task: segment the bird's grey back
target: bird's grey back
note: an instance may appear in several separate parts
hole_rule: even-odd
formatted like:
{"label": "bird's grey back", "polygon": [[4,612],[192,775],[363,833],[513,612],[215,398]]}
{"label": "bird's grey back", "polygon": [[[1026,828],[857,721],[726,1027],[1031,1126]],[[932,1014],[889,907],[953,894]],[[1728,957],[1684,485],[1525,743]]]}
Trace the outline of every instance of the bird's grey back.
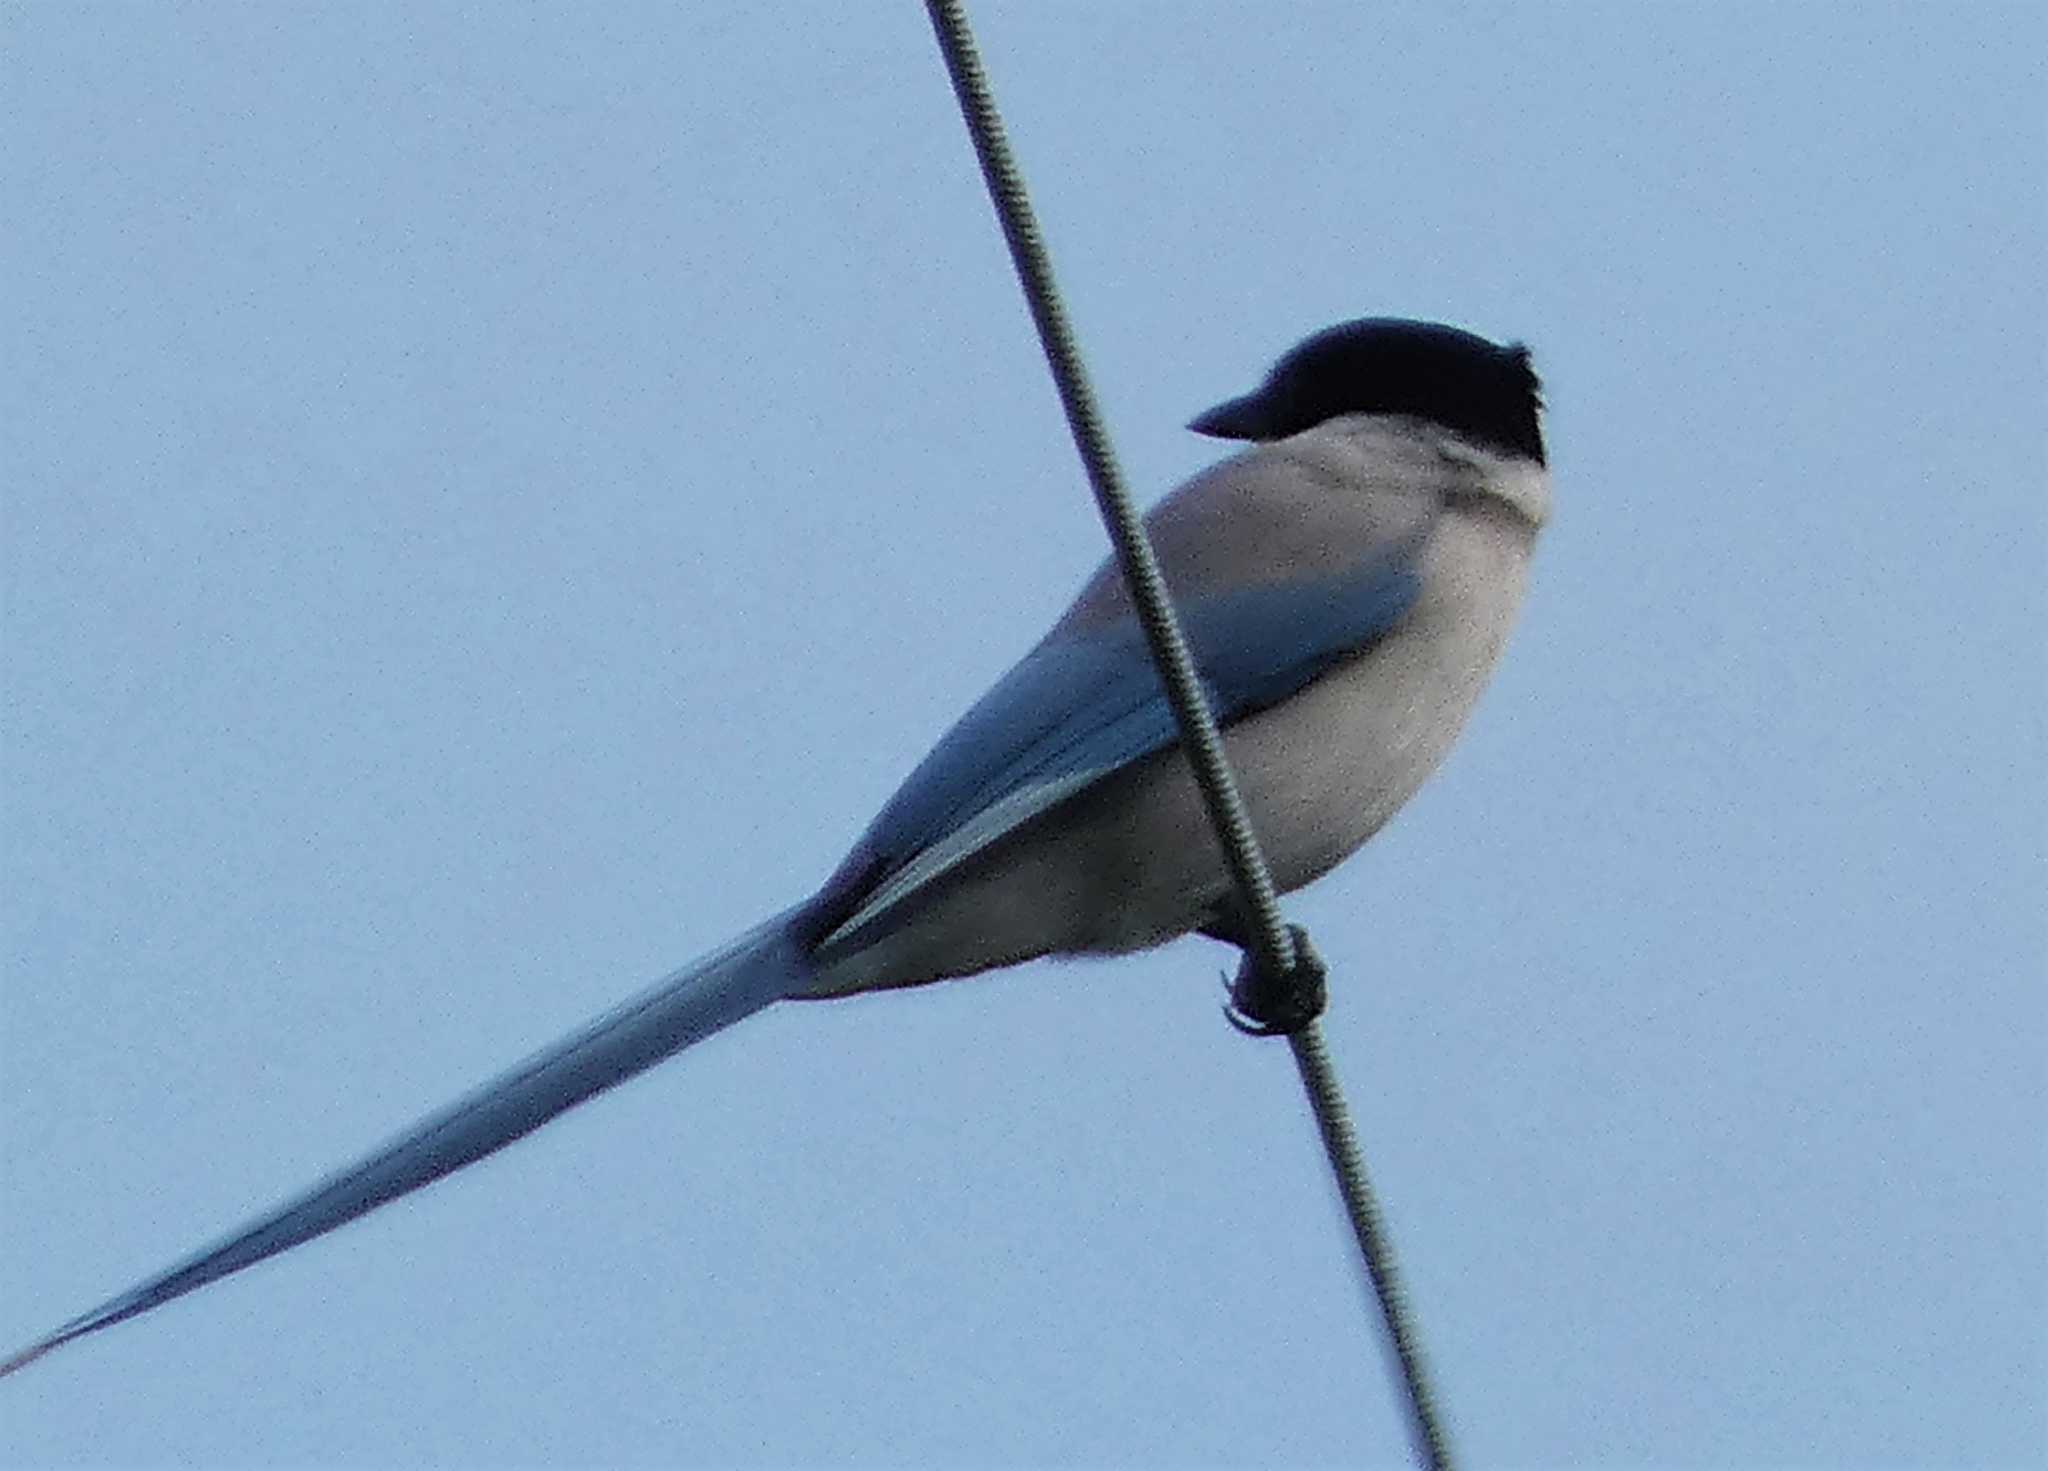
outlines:
{"label": "bird's grey back", "polygon": [[[1438,764],[1476,701],[1521,601],[1528,555],[1549,500],[1541,466],[1478,449],[1419,421],[1355,415],[1238,455],[1193,477],[1146,518],[1169,585],[1185,609],[1222,586],[1330,578],[1389,549],[1414,544],[1422,583],[1415,605],[1390,633],[1277,706],[1230,724],[1224,736],[1259,835],[1283,890],[1315,879],[1372,836]],[[895,924],[876,947],[832,961],[821,983],[823,995],[965,974],[1049,953],[1115,952],[1151,946],[1218,919],[1231,887],[1186,759],[1173,749],[1139,760],[994,844],[918,898],[917,922]],[[1047,639],[1082,636],[1130,617],[1128,597],[1114,562],[1103,564]]]}

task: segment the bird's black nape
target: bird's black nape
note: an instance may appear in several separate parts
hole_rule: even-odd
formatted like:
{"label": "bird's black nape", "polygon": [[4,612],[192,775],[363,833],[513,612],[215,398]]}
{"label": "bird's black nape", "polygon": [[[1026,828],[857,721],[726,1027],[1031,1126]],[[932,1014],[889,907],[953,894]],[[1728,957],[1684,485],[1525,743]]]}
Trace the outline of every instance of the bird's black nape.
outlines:
{"label": "bird's black nape", "polygon": [[1280,358],[1257,391],[1209,409],[1189,424],[1194,431],[1217,437],[1264,441],[1284,438],[1344,414],[1406,414],[1435,423],[1486,448],[1543,463],[1545,458],[1540,426],[1540,385],[1522,344],[1501,345],[1472,333],[1441,324],[1393,318],[1363,318],[1333,326],[1306,339]]}

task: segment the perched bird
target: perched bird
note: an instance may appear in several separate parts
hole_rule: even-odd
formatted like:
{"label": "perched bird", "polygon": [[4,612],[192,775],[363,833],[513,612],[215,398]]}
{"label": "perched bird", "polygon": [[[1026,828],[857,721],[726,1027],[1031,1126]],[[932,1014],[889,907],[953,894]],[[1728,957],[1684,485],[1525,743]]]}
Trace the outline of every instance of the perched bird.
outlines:
{"label": "perched bird", "polygon": [[[1537,382],[1526,351],[1438,324],[1363,318],[1314,334],[1283,356],[1256,390],[1199,414],[1191,429],[1251,446],[1190,479],[1145,518],[1254,823],[1281,890],[1307,885],[1366,842],[1419,786],[1452,744],[1498,656],[1523,593],[1528,557],[1550,507]],[[918,985],[1049,955],[1116,953],[1157,945],[1193,930],[1242,939],[1229,879],[1118,568],[1105,563],[1043,640],[936,744],[816,893],[512,1069],[272,1213],[62,1326],[1,1364],[0,1373],[321,1234],[505,1146],[563,1111],[771,1003]]]}

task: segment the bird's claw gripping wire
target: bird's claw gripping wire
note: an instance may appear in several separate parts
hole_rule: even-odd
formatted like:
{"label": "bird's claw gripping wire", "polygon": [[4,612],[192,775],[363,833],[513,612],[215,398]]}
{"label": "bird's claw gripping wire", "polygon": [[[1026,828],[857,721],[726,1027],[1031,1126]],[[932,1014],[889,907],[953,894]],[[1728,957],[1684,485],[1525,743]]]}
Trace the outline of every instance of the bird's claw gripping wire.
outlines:
{"label": "bird's claw gripping wire", "polygon": [[1246,950],[1224,1011],[1227,1020],[1237,1030],[1251,1036],[1293,1036],[1320,1016],[1327,1003],[1327,970],[1301,925],[1288,925],[1294,943],[1295,961],[1292,969],[1276,974],[1263,966],[1255,949]]}

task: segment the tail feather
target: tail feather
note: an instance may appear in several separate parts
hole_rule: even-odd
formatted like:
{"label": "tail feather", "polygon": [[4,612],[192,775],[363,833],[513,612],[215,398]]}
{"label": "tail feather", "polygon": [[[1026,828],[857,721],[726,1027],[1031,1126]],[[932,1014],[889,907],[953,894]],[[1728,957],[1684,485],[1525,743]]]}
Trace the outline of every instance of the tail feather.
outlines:
{"label": "tail feather", "polygon": [[63,1344],[142,1313],[264,1259],[314,1238],[508,1145],[564,1111],[809,984],[813,970],[800,936],[806,907],[800,905],[653,986],[428,1118],[369,1155],[245,1227],[82,1315],[0,1362],[2,1378]]}

